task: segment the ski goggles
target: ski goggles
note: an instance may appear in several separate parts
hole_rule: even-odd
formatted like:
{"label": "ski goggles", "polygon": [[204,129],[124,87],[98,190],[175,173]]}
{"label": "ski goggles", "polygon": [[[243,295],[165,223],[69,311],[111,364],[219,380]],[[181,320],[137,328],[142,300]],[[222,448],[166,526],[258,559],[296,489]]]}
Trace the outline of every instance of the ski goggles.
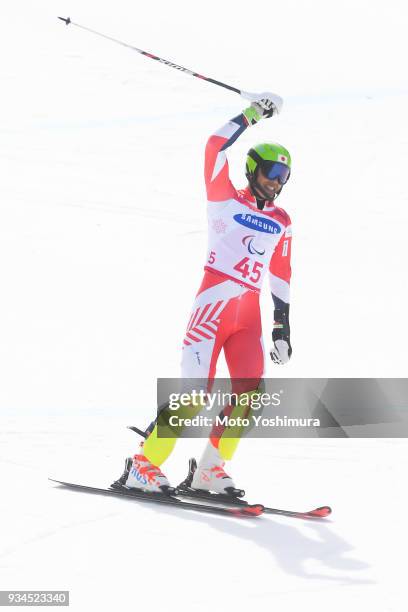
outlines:
{"label": "ski goggles", "polygon": [[278,180],[279,184],[283,185],[289,180],[290,174],[290,168],[286,165],[280,162],[264,162],[261,167],[262,172],[267,179],[272,180]]}

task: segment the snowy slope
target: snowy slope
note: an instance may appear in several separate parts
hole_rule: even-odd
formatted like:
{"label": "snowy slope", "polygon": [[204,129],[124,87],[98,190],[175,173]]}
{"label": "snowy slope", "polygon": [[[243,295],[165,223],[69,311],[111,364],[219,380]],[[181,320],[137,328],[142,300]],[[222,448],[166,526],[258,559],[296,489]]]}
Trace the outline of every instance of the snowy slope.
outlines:
{"label": "snowy slope", "polygon": [[[2,288],[0,362],[0,474],[6,494],[1,497],[0,588],[70,589],[72,609],[131,609],[136,605],[199,610],[222,607],[274,606],[280,610],[338,610],[363,604],[376,612],[403,610],[404,477],[408,450],[405,440],[280,440],[246,441],[233,464],[233,473],[252,501],[302,509],[329,502],[336,509],[330,522],[312,525],[269,517],[248,523],[138,506],[126,500],[96,498],[54,488],[45,480],[49,475],[106,485],[121,472],[123,458],[135,449],[136,437],[123,426],[148,423],[154,411],[156,377],[178,375],[180,341],[200,278],[206,246],[203,174],[203,148],[208,135],[245,106],[237,95],[179,73],[125,49],[56,21],[59,14],[251,92],[269,89],[285,96],[284,114],[247,131],[228,154],[235,185],[244,185],[244,155],[253,142],[270,139],[283,142],[293,153],[294,171],[280,202],[293,217],[295,231],[291,319],[294,353],[289,365],[278,371],[268,362],[268,376],[406,377],[407,318],[404,264],[407,259],[405,174],[408,144],[405,22],[408,13],[404,2],[348,1],[221,3],[156,2],[142,7],[133,2],[27,2],[5,2],[0,28],[1,74],[0,280]],[[174,483],[184,476],[188,455],[198,453],[203,443],[183,440],[165,468]],[[269,344],[272,308],[267,290],[263,299],[265,345]],[[387,517],[389,503],[398,509]]]}

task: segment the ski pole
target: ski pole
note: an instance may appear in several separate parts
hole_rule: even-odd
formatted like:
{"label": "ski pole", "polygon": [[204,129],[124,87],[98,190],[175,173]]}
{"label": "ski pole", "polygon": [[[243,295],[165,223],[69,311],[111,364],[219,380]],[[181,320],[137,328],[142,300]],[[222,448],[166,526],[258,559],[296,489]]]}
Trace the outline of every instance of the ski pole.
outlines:
{"label": "ski pole", "polygon": [[204,80],[239,94],[244,98],[251,101],[257,99],[259,95],[249,93],[230,85],[209,77],[204,76],[196,72],[153,54],[117,39],[84,26],[73,21],[69,18],[59,17],[57,18],[64,21],[66,25],[70,24],[121,45],[134,51],[166,65],[168,66],[197,78]]}

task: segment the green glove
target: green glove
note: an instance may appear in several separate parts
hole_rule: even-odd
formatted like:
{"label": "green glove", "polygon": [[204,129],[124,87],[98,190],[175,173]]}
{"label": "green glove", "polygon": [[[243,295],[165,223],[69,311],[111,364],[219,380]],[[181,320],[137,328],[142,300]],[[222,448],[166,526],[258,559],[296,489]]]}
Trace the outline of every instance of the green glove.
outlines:
{"label": "green glove", "polygon": [[267,92],[259,94],[259,98],[255,98],[249,107],[244,110],[243,113],[249,125],[253,125],[263,118],[269,118],[281,111],[283,103],[283,99],[278,95]]}

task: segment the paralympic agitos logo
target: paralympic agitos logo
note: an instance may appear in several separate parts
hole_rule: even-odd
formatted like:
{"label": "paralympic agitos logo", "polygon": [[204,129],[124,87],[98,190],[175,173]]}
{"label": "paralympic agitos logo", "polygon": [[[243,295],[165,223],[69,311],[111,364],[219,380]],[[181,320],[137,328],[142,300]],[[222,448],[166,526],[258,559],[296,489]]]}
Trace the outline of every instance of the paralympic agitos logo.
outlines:
{"label": "paralympic agitos logo", "polygon": [[255,240],[255,235],[247,235],[249,236],[245,236],[242,240],[242,242],[247,248],[249,253],[252,254],[264,255],[265,253],[265,249],[261,251],[256,249],[253,244],[254,238]]}
{"label": "paralympic agitos logo", "polygon": [[277,234],[281,233],[281,226],[272,220],[267,218],[263,218],[249,213],[240,213],[242,214],[237,214],[233,217],[235,221],[244,226],[256,231],[272,234]]}

